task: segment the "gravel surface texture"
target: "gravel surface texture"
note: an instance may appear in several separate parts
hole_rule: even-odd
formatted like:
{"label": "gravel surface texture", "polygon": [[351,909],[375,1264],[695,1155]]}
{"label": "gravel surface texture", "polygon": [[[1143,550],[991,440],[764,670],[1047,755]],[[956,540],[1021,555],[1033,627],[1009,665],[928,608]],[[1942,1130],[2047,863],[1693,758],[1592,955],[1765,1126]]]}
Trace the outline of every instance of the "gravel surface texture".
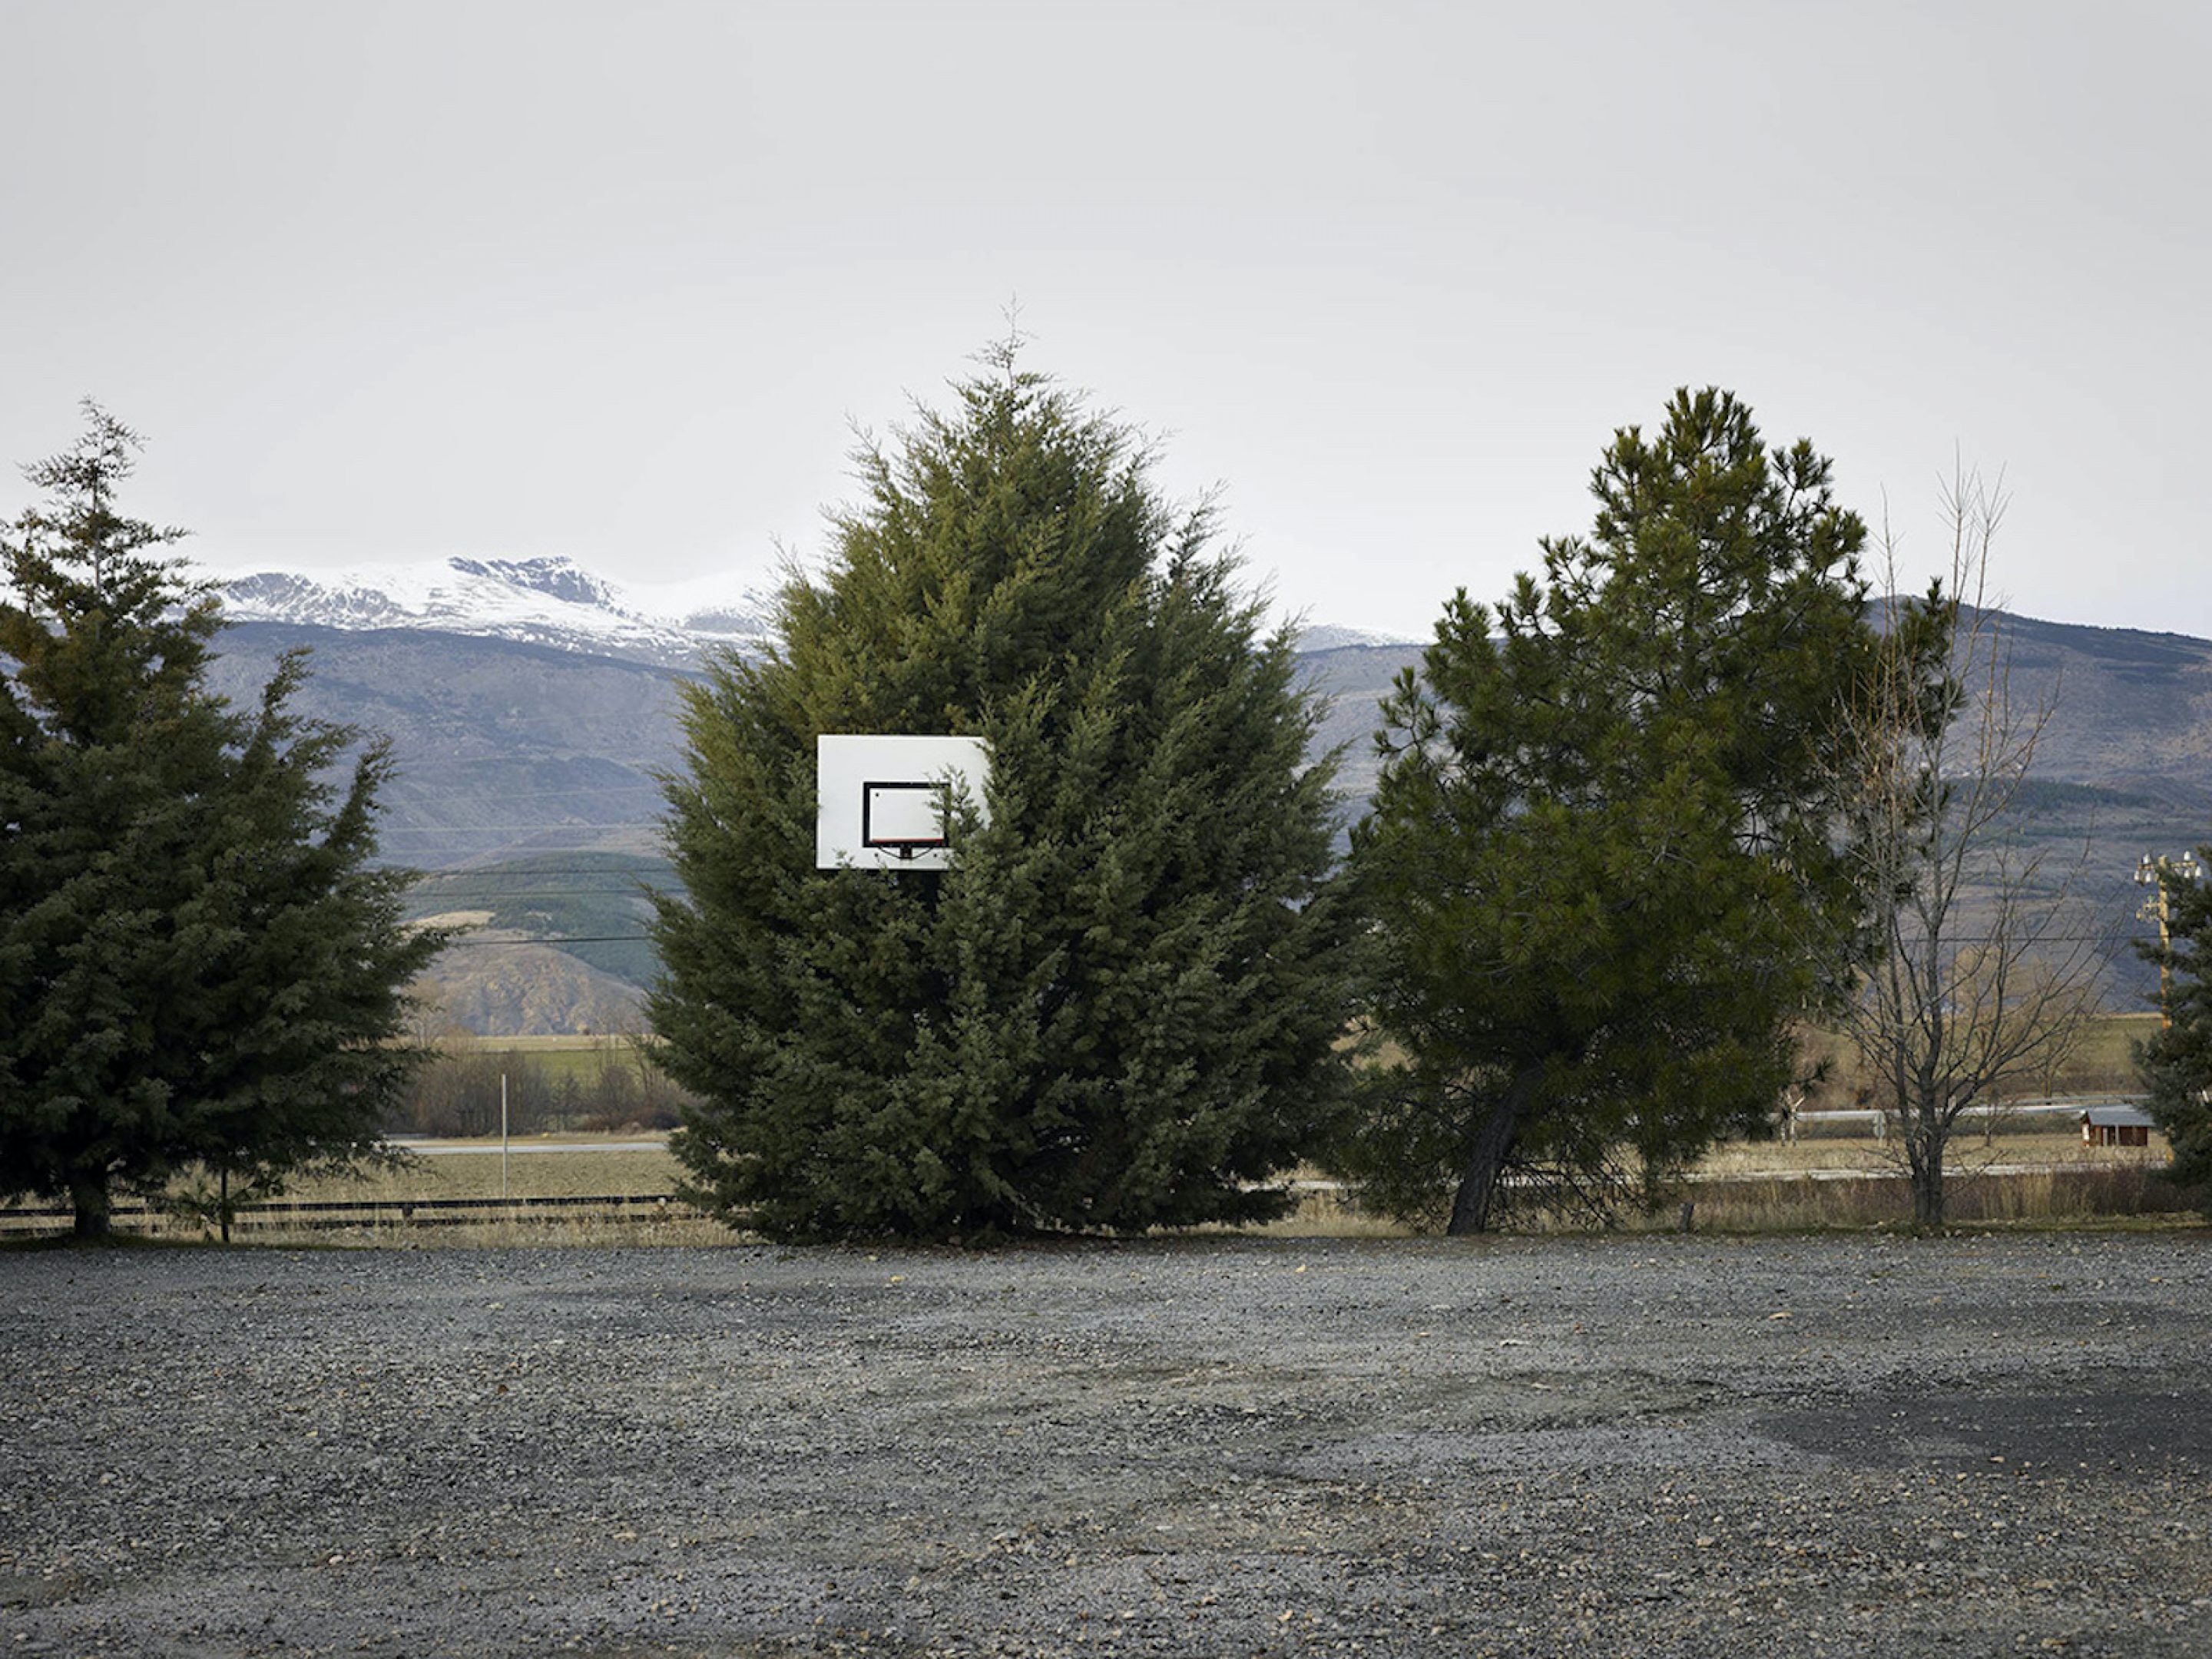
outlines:
{"label": "gravel surface texture", "polygon": [[0,1654],[899,1655],[2212,1655],[2212,1234],[2188,1232],[1941,1240],[1215,1241],[1005,1251],[48,1249],[0,1253]]}

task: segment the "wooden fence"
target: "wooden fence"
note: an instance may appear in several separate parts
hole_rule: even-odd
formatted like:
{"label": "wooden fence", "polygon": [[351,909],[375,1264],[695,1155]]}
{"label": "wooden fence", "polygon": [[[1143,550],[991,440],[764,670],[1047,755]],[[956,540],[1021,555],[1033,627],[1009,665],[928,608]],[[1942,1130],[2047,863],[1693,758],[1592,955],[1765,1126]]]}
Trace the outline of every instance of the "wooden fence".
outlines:
{"label": "wooden fence", "polygon": [[[506,1222],[598,1221],[638,1224],[704,1218],[695,1207],[665,1194],[534,1197],[422,1198],[399,1200],[272,1200],[240,1206],[234,1213],[232,1233],[470,1225]],[[139,1202],[117,1205],[111,1212],[114,1231],[136,1235],[201,1233],[214,1224]],[[0,1207],[0,1237],[26,1237],[67,1230],[74,1214],[68,1206]]]}

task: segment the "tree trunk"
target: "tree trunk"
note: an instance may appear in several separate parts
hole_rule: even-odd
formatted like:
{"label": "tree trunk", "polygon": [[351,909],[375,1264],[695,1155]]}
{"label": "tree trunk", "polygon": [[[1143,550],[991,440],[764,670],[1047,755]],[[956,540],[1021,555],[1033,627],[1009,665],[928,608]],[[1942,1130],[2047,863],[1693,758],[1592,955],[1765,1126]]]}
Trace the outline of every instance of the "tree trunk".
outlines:
{"label": "tree trunk", "polygon": [[1519,1126],[1541,1076],[1540,1069],[1529,1067],[1516,1074],[1502,1097],[1492,1106],[1476,1136],[1456,1193],[1447,1231],[1449,1236],[1462,1236],[1486,1231],[1490,1224],[1497,1192],[1517,1135]]}
{"label": "tree trunk", "polygon": [[1947,1207],[1945,1181],[1945,1137],[1923,1127],[1910,1166],[1913,1194],[1915,1226],[1921,1231],[1940,1231],[1944,1224]]}
{"label": "tree trunk", "polygon": [[73,1236],[81,1240],[101,1240],[111,1236],[111,1196],[105,1181],[87,1181],[72,1184],[70,1194],[74,1211]]}

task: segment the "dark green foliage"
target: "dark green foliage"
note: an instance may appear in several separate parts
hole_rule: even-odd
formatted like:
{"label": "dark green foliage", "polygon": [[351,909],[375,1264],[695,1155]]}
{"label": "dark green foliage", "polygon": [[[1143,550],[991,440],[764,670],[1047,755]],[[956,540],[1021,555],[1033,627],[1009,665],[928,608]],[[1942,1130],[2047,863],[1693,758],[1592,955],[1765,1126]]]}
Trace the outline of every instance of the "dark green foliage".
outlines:
{"label": "dark green foliage", "polygon": [[[688,699],[689,771],[669,782],[671,851],[689,897],[661,899],[656,933],[667,974],[650,1006],[670,1072],[702,1097],[676,1146],[713,1201],[781,1237],[963,1237],[1257,1218],[1280,1211],[1280,1195],[1247,1188],[1295,1160],[1332,1107],[1343,1073],[1333,1048],[1351,1011],[1348,908],[1331,875],[1330,767],[1304,764],[1313,719],[1286,637],[1260,638],[1259,606],[1234,591],[1228,562],[1208,553],[1205,510],[1176,520],[1154,494],[1132,438],[1005,356],[997,374],[962,386],[953,416],[924,415],[895,453],[864,453],[866,501],[836,521],[836,558],[819,583],[793,580],[780,598],[780,648],[759,664],[724,661]],[[969,823],[946,873],[814,870],[815,738],[819,732],[981,734],[994,753],[988,827]]]}
{"label": "dark green foliage", "polygon": [[88,434],[72,452],[27,470],[52,505],[22,515],[0,545],[8,591],[0,611],[0,1190],[69,1197],[83,1232],[100,1231],[114,1188],[149,1188],[197,1164],[233,1204],[302,1165],[359,1155],[374,1146],[379,1115],[412,1063],[396,1046],[405,988],[441,942],[398,927],[403,876],[372,868],[374,796],[391,769],[380,745],[360,756],[342,794],[323,781],[355,734],[287,712],[305,667],[287,657],[252,714],[235,713],[203,687],[210,646],[221,625],[216,602],[161,550],[178,536],[115,514],[112,492],[129,471],[132,434],[94,408]]}
{"label": "dark green foliage", "polygon": [[[2212,882],[2203,875],[2186,876],[2169,864],[2159,872],[2167,914],[2166,946],[2143,945],[2142,954],[2164,969],[2160,1002],[2167,1024],[2159,1034],[2137,1048],[2137,1064],[2149,1089],[2148,1109],[2172,1148],[2172,1174],[2178,1182],[2191,1184],[2212,1183]],[[2201,868],[2212,870],[2212,844],[2195,854]]]}
{"label": "dark green foliage", "polygon": [[1693,1160],[1720,1134],[1757,1131],[1792,1073],[1791,1019],[1834,988],[1838,963],[1807,947],[1853,913],[1856,898],[1832,839],[1833,766],[1823,744],[1869,644],[1856,561],[1864,526],[1832,503],[1828,464],[1804,444],[1771,453],[1732,396],[1678,393],[1660,434],[1619,433],[1592,478],[1599,508],[1593,536],[1546,541],[1542,581],[1524,574],[1496,613],[1457,595],[1423,658],[1384,703],[1383,776],[1354,856],[1372,884],[1386,950],[1377,1022],[1402,1058],[1379,1073],[1371,1112],[1345,1158],[1393,1208],[1467,1231],[1488,1224],[1516,1174],[1543,1176],[1546,1200],[1606,1210]]}

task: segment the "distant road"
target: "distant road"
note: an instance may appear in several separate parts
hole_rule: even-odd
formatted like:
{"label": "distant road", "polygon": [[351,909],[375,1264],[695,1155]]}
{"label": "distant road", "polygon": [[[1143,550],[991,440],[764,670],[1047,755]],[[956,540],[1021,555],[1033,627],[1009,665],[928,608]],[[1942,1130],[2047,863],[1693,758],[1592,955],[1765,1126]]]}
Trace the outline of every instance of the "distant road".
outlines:
{"label": "distant road", "polygon": [[459,1155],[500,1155],[503,1150],[516,1155],[532,1154],[665,1151],[665,1139],[575,1143],[534,1141],[514,1141],[504,1148],[495,1140],[489,1142],[431,1143],[396,1136],[386,1143],[393,1150],[425,1157]]}
{"label": "distant road", "polygon": [[[2142,1149],[2105,1149],[2112,1152],[2134,1152],[2140,1157],[2112,1156],[2100,1159],[2076,1159],[2063,1162],[2017,1162],[1972,1164],[1954,1154],[1947,1160],[1947,1177],[1953,1180],[1984,1176],[2006,1176],[2151,1166],[2154,1155]],[[1867,1180],[1905,1180],[1910,1171],[1887,1164],[1859,1167],[1828,1166],[1798,1169],[1779,1168],[1745,1171],[1694,1171],[1681,1178],[1690,1182],[1831,1182]]]}
{"label": "distant road", "polygon": [[[1977,1103],[1962,1108],[1961,1119],[2004,1118],[2077,1115],[2088,1109],[2116,1106],[2142,1106],[2147,1097],[2139,1091],[2131,1093],[2107,1093],[1992,1104]],[[1875,1109],[1802,1109],[1797,1117],[1802,1124],[1874,1123],[1885,1115]]]}

